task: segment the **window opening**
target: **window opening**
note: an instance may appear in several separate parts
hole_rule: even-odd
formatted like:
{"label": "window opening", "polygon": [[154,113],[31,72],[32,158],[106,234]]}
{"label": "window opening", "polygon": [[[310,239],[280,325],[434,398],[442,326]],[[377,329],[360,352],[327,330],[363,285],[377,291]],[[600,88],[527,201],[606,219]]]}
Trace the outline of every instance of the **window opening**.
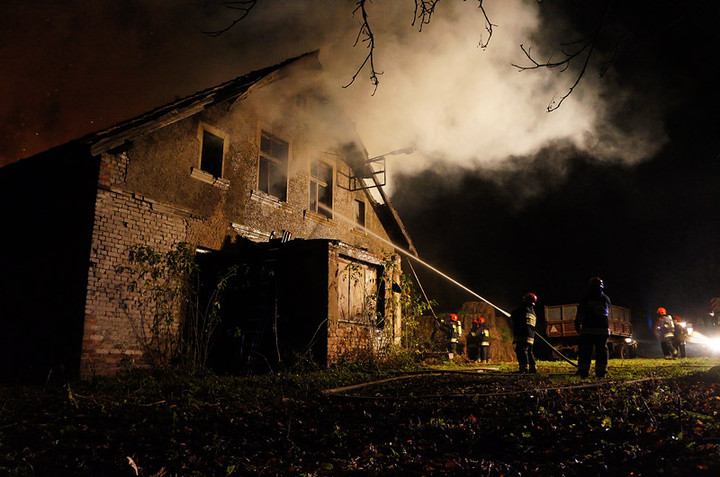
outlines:
{"label": "window opening", "polygon": [[384,327],[383,313],[380,308],[384,303],[380,304],[378,282],[383,280],[379,276],[377,268],[353,261],[340,259],[338,273],[338,307],[342,321],[379,327]]}
{"label": "window opening", "polygon": [[333,166],[322,161],[314,161],[311,166],[310,183],[310,210],[318,213],[332,219],[333,195]]}
{"label": "window opening", "polygon": [[359,226],[365,227],[365,202],[361,200],[356,199],[354,203],[354,209],[355,221]]}
{"label": "window opening", "polygon": [[289,147],[289,143],[273,136],[263,131],[261,134],[258,185],[259,190],[277,198],[283,201],[287,201],[287,188]]}
{"label": "window opening", "polygon": [[211,133],[207,130],[203,130],[201,160],[200,169],[216,177],[222,177],[222,171],[224,148],[224,138]]}

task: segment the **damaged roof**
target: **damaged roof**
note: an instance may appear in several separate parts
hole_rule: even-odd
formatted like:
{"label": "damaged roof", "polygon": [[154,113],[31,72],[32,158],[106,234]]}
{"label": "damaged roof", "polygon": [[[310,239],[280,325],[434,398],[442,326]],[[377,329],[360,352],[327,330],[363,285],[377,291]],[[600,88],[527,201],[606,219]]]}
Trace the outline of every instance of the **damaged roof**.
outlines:
{"label": "damaged roof", "polygon": [[[209,107],[230,99],[240,100],[253,91],[288,76],[291,68],[302,67],[312,70],[322,70],[319,60],[319,49],[286,60],[278,64],[257,70],[207,89],[199,91],[102,130],[87,135],[37,155],[51,154],[55,151],[68,150],[76,148],[87,149],[92,157],[121,146],[136,138],[191,116]],[[391,206],[380,184],[376,184],[384,203],[370,200],[374,209],[390,238],[393,242],[417,255],[413,244],[395,209]],[[354,160],[349,158],[356,168],[365,168],[368,154],[362,145],[357,152],[360,157]]]}
{"label": "damaged roof", "polygon": [[163,127],[195,114],[200,111],[223,101],[235,98],[239,99],[256,89],[283,78],[287,75],[287,66],[301,64],[310,68],[320,70],[321,66],[318,59],[319,49],[287,60],[281,63],[255,71],[193,94],[162,106],[106,129],[87,136],[83,140],[91,144],[91,154],[96,155],[121,145],[126,141]]}

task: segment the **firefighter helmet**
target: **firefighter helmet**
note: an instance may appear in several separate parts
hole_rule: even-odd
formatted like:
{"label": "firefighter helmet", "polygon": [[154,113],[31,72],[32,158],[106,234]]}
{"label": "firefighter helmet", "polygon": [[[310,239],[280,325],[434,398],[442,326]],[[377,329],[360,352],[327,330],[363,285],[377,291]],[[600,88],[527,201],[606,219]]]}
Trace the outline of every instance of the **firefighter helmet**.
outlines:
{"label": "firefighter helmet", "polygon": [[596,276],[597,277],[593,277],[590,279],[588,284],[590,288],[599,288],[601,291],[604,287],[604,283],[602,279]]}
{"label": "firefighter helmet", "polygon": [[666,309],[662,307],[660,307],[657,309],[657,313],[660,315],[666,315],[667,313]]}
{"label": "firefighter helmet", "polygon": [[485,319],[483,317],[479,317],[474,321],[477,321],[477,323],[481,324],[485,322]]}
{"label": "firefighter helmet", "polygon": [[533,304],[533,305],[537,303],[537,297],[535,294],[531,293],[528,293],[523,296],[523,301],[527,303]]}
{"label": "firefighter helmet", "polygon": [[453,321],[458,321],[458,318],[456,314],[450,314],[450,319]]}

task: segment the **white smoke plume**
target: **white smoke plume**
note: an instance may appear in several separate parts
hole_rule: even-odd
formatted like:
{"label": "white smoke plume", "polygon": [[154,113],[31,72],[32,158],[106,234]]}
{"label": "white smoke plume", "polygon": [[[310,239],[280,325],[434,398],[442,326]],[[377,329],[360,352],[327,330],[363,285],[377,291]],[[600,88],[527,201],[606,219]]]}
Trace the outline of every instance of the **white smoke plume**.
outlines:
{"label": "white smoke plume", "polygon": [[[581,85],[557,111],[548,114],[546,108],[551,99],[565,94],[575,78],[575,73],[569,70],[561,74],[555,70],[518,71],[511,63],[526,63],[519,46],[541,38],[537,3],[533,1],[508,0],[500,2],[485,2],[494,30],[488,48],[482,49],[478,44],[486,38],[482,17],[474,2],[447,2],[441,5],[431,23],[420,33],[407,26],[400,28],[398,18],[412,12],[405,2],[374,3],[372,9],[378,52],[375,67],[383,72],[377,92],[371,97],[368,84],[351,86],[355,91],[344,90],[338,96],[352,113],[360,133],[372,155],[379,154],[409,145],[416,145],[417,151],[412,157],[388,159],[390,169],[407,171],[430,166],[438,159],[464,166],[503,167],[506,159],[512,156],[530,156],[553,143],[563,143],[599,159],[632,163],[652,155],[662,143],[662,125],[657,122],[639,121],[622,129],[616,127],[609,121],[613,103],[624,99],[612,90],[612,78],[598,79],[596,72],[587,72]],[[324,60],[336,77],[353,70],[353,63],[336,61],[343,56],[336,42]]]}
{"label": "white smoke plume", "polygon": [[295,0],[291,2],[259,1],[248,17],[226,33],[214,39],[201,32],[225,27],[236,13],[223,8],[221,1],[160,2],[147,0],[131,0],[121,3],[100,0],[89,5],[79,0],[69,0],[60,5],[48,1],[8,10],[0,53],[5,66],[0,89],[0,124],[4,143],[0,143],[0,163],[14,160],[123,120],[184,95],[319,47],[330,90],[354,121],[371,157],[411,145],[418,149],[412,155],[389,158],[389,170],[417,170],[441,160],[464,166],[500,167],[508,156],[530,156],[550,144],[564,142],[601,159],[633,162],[650,155],[663,143],[662,124],[641,118],[620,128],[610,121],[611,102],[624,100],[612,90],[612,78],[598,81],[593,71],[587,73],[580,88],[553,114],[545,111],[553,96],[563,95],[574,79],[573,73],[543,70],[519,72],[510,64],[524,61],[519,44],[542,46],[543,28],[536,0],[488,0],[484,2],[495,30],[486,50],[478,45],[487,40],[484,19],[475,2],[455,0],[440,1],[432,21],[420,31],[412,26],[413,0],[376,0],[367,4],[376,43],[375,68],[383,73],[375,95],[364,69],[352,85],[344,89],[367,53],[364,43],[352,48],[360,25],[353,15],[355,0]]}

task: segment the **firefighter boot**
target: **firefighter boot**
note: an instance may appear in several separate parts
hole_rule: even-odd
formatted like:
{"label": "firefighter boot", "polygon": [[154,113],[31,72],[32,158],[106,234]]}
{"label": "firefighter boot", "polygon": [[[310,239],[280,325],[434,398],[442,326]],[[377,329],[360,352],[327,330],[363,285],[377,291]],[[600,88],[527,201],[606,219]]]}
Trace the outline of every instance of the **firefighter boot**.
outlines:
{"label": "firefighter boot", "polygon": [[589,376],[589,367],[587,368],[583,366],[580,366],[574,376],[578,376],[582,378],[588,378]]}
{"label": "firefighter boot", "polygon": [[596,377],[600,378],[604,378],[607,374],[608,366],[607,354],[603,355],[602,353],[598,353],[599,355],[598,359],[596,359],[595,366],[595,373]]}

